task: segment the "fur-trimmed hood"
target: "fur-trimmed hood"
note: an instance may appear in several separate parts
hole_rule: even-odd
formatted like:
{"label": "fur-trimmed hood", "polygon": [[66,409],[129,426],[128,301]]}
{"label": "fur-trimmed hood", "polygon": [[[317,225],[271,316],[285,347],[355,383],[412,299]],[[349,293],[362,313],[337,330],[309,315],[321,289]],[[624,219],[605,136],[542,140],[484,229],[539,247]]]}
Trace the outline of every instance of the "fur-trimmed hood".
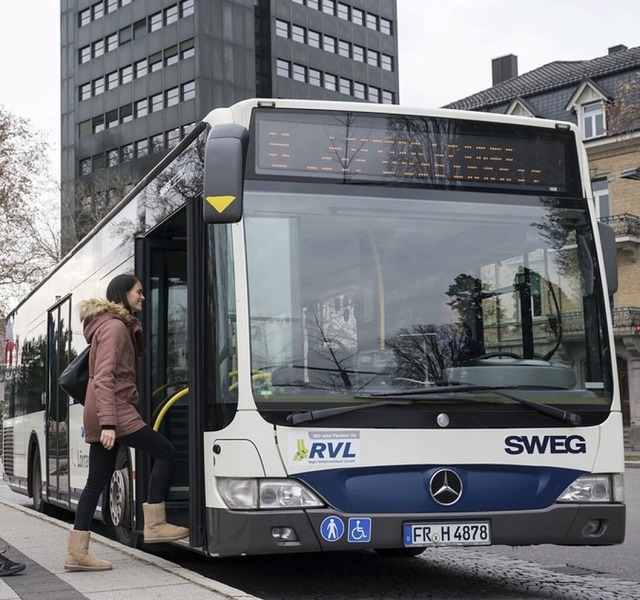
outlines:
{"label": "fur-trimmed hood", "polygon": [[140,323],[136,316],[132,314],[121,304],[103,299],[88,299],[90,300],[81,301],[78,306],[78,313],[83,325],[85,339],[90,343],[94,333],[98,326],[106,320],[113,318],[120,319],[133,332],[141,328]]}

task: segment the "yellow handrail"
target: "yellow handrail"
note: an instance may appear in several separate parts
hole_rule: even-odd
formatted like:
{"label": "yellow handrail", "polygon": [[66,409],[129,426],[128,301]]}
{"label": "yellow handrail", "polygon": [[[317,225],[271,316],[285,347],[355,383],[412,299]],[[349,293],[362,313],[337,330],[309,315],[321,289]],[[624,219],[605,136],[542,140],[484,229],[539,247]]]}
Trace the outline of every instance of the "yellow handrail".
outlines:
{"label": "yellow handrail", "polygon": [[154,431],[158,431],[161,423],[165,415],[168,411],[175,403],[189,392],[189,388],[187,387],[178,392],[166,402],[155,421],[153,427]]}

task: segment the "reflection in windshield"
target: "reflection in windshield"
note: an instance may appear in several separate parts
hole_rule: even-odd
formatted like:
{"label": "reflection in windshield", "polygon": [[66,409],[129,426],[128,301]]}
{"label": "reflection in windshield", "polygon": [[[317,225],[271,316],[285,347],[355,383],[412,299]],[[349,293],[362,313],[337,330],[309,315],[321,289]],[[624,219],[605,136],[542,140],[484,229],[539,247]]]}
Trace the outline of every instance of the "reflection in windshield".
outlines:
{"label": "reflection in windshield", "polygon": [[584,266],[584,245],[593,253],[590,229],[577,201],[518,196],[443,193],[408,189],[385,189],[385,197],[246,192],[245,206],[252,342],[252,369],[262,374],[255,387],[257,402],[345,401],[358,394],[400,390],[418,386],[465,384],[529,388],[550,387],[562,390],[586,389],[603,397],[608,391],[603,366],[602,308],[584,279],[585,269],[598,277],[596,265]]}

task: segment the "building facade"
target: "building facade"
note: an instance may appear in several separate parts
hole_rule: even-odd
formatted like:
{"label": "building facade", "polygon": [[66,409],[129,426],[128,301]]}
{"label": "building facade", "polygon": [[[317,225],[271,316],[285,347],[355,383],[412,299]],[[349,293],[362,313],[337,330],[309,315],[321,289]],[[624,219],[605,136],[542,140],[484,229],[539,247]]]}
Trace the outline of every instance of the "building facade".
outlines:
{"label": "building facade", "polygon": [[615,336],[615,347],[628,448],[640,449],[640,101],[640,47],[630,48],[621,45],[609,49],[608,54],[589,60],[551,63],[519,76],[517,72],[517,59],[512,55],[495,59],[493,65],[494,86],[446,106],[451,108],[510,114],[572,122],[581,128],[588,155],[594,200],[598,218],[614,227],[617,247],[619,288],[612,300]]}
{"label": "building facade", "polygon": [[399,98],[396,0],[61,0],[62,106],[61,142],[63,195],[62,210],[62,248],[68,251],[123,194],[164,156],[194,124],[212,110],[251,97],[279,97],[362,101],[378,103],[397,103]]}

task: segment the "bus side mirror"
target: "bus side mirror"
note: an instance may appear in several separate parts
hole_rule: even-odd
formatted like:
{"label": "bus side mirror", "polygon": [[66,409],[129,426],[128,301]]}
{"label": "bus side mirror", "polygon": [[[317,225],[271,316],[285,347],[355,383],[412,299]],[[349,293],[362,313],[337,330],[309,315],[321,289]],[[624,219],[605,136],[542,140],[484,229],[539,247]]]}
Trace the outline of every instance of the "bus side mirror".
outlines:
{"label": "bus side mirror", "polygon": [[602,222],[598,222],[599,233],[601,242],[604,265],[608,289],[608,293],[611,295],[617,291],[618,287],[617,254],[616,250],[615,233],[614,229],[610,226]]}
{"label": "bus side mirror", "polygon": [[235,124],[225,124],[212,127],[209,133],[205,147],[203,204],[204,208],[204,221],[209,224],[224,223],[234,223],[240,221],[242,214],[243,187],[245,164],[249,136],[247,131],[243,126]]}

